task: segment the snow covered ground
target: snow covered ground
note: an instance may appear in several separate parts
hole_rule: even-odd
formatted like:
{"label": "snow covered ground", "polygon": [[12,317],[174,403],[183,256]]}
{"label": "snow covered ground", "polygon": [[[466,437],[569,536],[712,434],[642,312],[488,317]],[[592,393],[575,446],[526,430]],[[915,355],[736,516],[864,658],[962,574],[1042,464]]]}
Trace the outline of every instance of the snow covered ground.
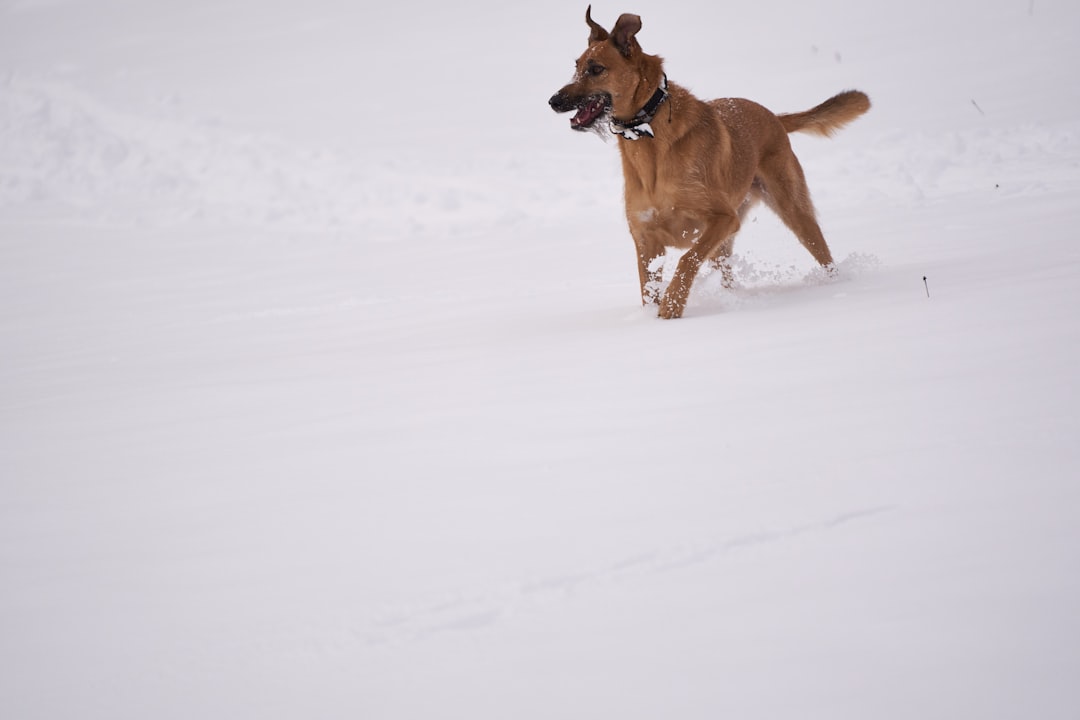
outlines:
{"label": "snow covered ground", "polygon": [[874,109],[832,140],[793,137],[841,273],[826,283],[793,237],[763,209],[736,242],[736,288],[701,277],[682,321],[662,322],[640,308],[615,144],[572,132],[545,102],[567,79],[587,36],[583,4],[278,2],[247,0],[0,0],[0,718],[363,718],[367,720],[550,718],[1040,718],[1080,718],[1080,410],[1080,84],[1080,6],[1072,0],[921,0],[884,6],[853,1],[594,5],[594,17],[609,26],[623,10],[643,16],[642,46],[666,57],[669,76],[705,97],[746,95],[778,111],[801,111],[850,86],[870,93]]}

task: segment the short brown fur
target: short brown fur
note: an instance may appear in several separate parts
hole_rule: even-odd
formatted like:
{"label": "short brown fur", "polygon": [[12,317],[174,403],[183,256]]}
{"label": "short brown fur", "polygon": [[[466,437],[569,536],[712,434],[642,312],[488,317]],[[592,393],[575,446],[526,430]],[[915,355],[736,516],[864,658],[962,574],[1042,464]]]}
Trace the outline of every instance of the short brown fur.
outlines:
{"label": "short brown fur", "polygon": [[[869,97],[858,91],[846,91],[803,113],[776,115],[760,105],[745,99],[702,101],[678,85],[669,82],[667,99],[658,107],[650,124],[654,137],[618,138],[624,175],[626,215],[636,248],[643,303],[657,303],[660,318],[681,317],[694,279],[707,260],[722,268],[725,284],[731,284],[730,257],[735,236],[748,210],[760,200],[774,210],[821,266],[831,268],[833,260],[817,222],[802,168],[791,148],[787,133],[801,131],[827,136],[870,109]],[[610,33],[591,19],[591,6],[585,17],[590,30],[589,46],[578,60],[575,78],[548,101],[557,112],[568,111],[603,97],[615,121],[629,122],[649,101],[664,80],[662,58],[644,53],[635,38],[642,25],[639,16],[623,13]],[[665,292],[659,297],[662,257],[667,247],[686,249]]]}

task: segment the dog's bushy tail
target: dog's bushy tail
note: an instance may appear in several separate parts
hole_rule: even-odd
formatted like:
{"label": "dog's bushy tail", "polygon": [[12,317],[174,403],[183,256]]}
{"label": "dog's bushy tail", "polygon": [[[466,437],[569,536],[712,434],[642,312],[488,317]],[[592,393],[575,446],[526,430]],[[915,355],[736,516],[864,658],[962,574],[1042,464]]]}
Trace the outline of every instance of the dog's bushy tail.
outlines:
{"label": "dog's bushy tail", "polygon": [[827,137],[869,110],[871,104],[868,96],[861,91],[849,90],[836,95],[808,111],[797,113],[779,115],[778,117],[786,131],[790,133],[799,131],[818,134]]}

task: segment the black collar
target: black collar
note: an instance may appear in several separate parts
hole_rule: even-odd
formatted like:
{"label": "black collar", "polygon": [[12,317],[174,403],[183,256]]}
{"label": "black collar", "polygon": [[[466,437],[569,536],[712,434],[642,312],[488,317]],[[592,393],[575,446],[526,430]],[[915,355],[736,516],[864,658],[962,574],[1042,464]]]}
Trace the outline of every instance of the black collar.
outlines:
{"label": "black collar", "polygon": [[658,88],[645,105],[630,121],[624,122],[612,118],[610,125],[611,132],[630,140],[636,140],[643,136],[654,137],[652,129],[649,123],[653,120],[659,107],[668,97],[666,74],[663,74]]}

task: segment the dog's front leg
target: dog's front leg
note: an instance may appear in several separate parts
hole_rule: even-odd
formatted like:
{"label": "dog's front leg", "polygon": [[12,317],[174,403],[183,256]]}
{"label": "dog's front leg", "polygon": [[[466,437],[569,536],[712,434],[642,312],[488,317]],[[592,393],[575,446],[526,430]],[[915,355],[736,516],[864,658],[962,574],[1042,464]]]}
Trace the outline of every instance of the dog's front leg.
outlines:
{"label": "dog's front leg", "polygon": [[704,262],[713,257],[731,240],[739,228],[739,221],[735,212],[724,211],[714,215],[702,236],[680,259],[673,276],[661,300],[658,315],[664,319],[674,319],[682,316],[692,284]]}
{"label": "dog's front leg", "polygon": [[638,266],[641,295],[643,305],[657,304],[660,300],[660,295],[663,271],[663,257],[665,253],[665,247],[662,241],[657,238],[653,232],[631,223],[630,229],[635,245]]}

